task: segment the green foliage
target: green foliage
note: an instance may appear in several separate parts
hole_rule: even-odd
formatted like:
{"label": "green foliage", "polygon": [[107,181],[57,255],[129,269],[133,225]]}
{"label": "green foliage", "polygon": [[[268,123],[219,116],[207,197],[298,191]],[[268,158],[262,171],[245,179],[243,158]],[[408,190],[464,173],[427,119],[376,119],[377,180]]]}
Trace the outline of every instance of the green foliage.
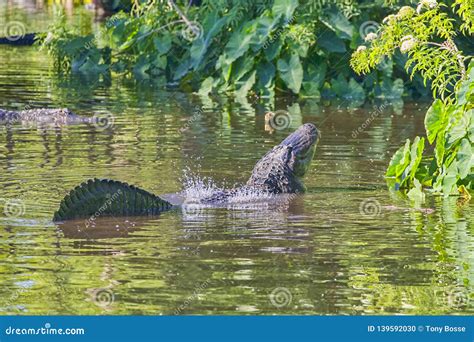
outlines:
{"label": "green foliage", "polygon": [[55,57],[54,64],[59,71],[64,70],[70,70],[74,72],[103,72],[107,70],[106,64],[110,57],[110,49],[106,48],[98,49],[96,38],[93,34],[82,35],[77,30],[73,30],[69,28],[66,21],[66,17],[63,12],[57,12],[57,20],[52,26],[49,33],[40,35],[39,40],[42,48]]}
{"label": "green foliage", "polygon": [[427,112],[425,118],[425,126],[428,143],[434,146],[434,155],[423,155],[425,148],[424,138],[416,137],[412,144],[408,138],[406,144],[395,153],[390,162],[386,175],[397,189],[402,188],[410,189],[411,196],[418,193],[422,186],[429,188],[435,193],[441,193],[445,195],[458,194],[466,194],[466,189],[472,190],[474,181],[474,61],[468,69],[468,78],[460,84],[455,101],[448,103],[443,102],[439,99],[435,100]]}
{"label": "green foliage", "polygon": [[392,58],[397,50],[408,55],[405,68],[412,78],[417,74],[422,75],[425,85],[430,81],[434,97],[439,96],[426,113],[425,126],[428,143],[433,145],[433,152],[425,151],[425,138],[416,137],[412,143],[409,139],[393,156],[385,175],[396,189],[409,189],[408,196],[415,200],[423,199],[422,188],[430,188],[433,192],[447,195],[459,193],[469,198],[467,190],[473,187],[473,168],[474,162],[473,151],[474,109],[474,62],[466,73],[466,63],[470,57],[465,57],[454,41],[459,32],[455,31],[455,23],[462,22],[460,29],[466,35],[473,35],[474,5],[471,0],[456,0],[452,6],[452,12],[446,12],[449,7],[434,0],[422,0],[416,8],[405,6],[401,8],[396,15],[391,14],[384,19],[379,31],[366,37],[367,45],[359,46],[352,56],[351,65],[357,73],[367,73],[381,63],[387,57]]}
{"label": "green foliage", "polygon": [[[276,91],[298,94],[303,97],[335,96],[350,99],[356,97],[363,100],[367,97],[402,96],[403,91],[393,91],[393,81],[399,77],[393,73],[394,63],[373,72],[370,82],[363,81],[349,68],[347,52],[353,44],[361,40],[360,25],[367,20],[366,15],[378,18],[384,6],[380,3],[364,5],[364,13],[358,3],[352,1],[318,0],[303,1],[293,0],[203,0],[201,6],[188,6],[188,1],[177,2],[160,0],[147,1],[135,1],[131,13],[119,13],[108,19],[103,28],[85,41],[87,45],[76,51],[63,43],[68,39],[80,44],[79,36],[63,23],[51,26],[50,40],[43,40],[43,46],[57,59],[60,70],[64,72],[94,73],[107,71],[138,79],[152,79],[163,85],[178,86],[184,90],[197,91],[203,94],[227,92],[242,96],[252,93],[262,97],[272,97]],[[80,64],[81,68],[71,68]],[[397,85],[404,81],[398,80]]]}
{"label": "green foliage", "polygon": [[[424,78],[425,86],[430,80],[434,96],[438,95],[442,98],[451,96],[457,85],[466,75],[465,67],[466,59],[455,43],[455,38],[458,33],[455,29],[456,20],[463,22],[461,29],[467,35],[472,35],[474,31],[472,24],[474,6],[471,0],[457,0],[453,7],[454,11],[444,12],[449,8],[445,5],[434,0],[422,0],[416,9],[409,6],[402,7],[396,15],[392,14],[385,18],[378,32],[366,37],[367,45],[360,46],[353,54],[351,60],[351,65],[358,74],[367,73],[383,61],[385,57],[393,57],[397,50],[408,55],[405,67],[411,77],[418,73]],[[456,17],[457,13],[461,18]],[[459,8],[456,12],[457,5]]]}

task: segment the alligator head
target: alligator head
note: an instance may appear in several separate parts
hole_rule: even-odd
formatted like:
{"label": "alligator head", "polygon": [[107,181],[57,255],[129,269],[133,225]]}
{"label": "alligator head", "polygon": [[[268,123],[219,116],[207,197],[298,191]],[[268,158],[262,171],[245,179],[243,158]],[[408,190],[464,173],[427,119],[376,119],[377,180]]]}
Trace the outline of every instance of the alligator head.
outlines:
{"label": "alligator head", "polygon": [[304,192],[306,188],[301,179],[306,173],[314,156],[317,143],[320,137],[320,132],[313,124],[308,123],[299,127],[295,132],[290,135],[266,154],[255,166],[251,176],[246,185],[253,188],[258,188],[273,193],[289,193]]}

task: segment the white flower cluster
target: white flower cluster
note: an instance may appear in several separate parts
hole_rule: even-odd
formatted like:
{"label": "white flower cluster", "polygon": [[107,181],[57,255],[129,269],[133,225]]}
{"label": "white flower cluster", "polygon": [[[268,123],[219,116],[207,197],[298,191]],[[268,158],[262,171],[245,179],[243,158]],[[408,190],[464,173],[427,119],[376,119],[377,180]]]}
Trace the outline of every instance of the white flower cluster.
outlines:
{"label": "white flower cluster", "polygon": [[368,42],[375,40],[377,38],[377,34],[373,32],[371,32],[367,34],[364,39],[367,43]]}
{"label": "white flower cluster", "polygon": [[401,41],[400,51],[403,53],[405,53],[409,51],[416,46],[417,42],[415,38],[411,35],[407,35],[402,38]]}
{"label": "white flower cluster", "polygon": [[417,7],[417,13],[420,14],[424,7],[431,9],[435,8],[438,6],[438,2],[435,0],[421,0]]}

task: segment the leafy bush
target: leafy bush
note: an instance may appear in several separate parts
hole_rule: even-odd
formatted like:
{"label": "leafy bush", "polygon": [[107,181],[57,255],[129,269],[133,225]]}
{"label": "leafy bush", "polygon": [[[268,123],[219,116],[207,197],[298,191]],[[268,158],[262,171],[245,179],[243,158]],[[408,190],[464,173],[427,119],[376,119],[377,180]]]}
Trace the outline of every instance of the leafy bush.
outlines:
{"label": "leafy bush", "polygon": [[393,156],[386,174],[390,182],[397,189],[410,189],[408,195],[413,198],[422,196],[421,188],[430,188],[433,192],[447,195],[460,193],[469,197],[468,189],[472,189],[473,183],[474,152],[473,148],[474,134],[474,62],[466,72],[466,63],[470,57],[465,57],[455,43],[456,32],[454,23],[462,22],[460,29],[466,35],[474,35],[474,2],[458,0],[452,5],[453,12],[447,13],[442,11],[448,7],[433,0],[421,0],[416,9],[409,6],[402,7],[397,14],[386,17],[380,31],[368,37],[368,46],[362,45],[352,54],[351,65],[357,73],[366,73],[376,66],[386,56],[392,57],[397,50],[409,54],[405,68],[412,76],[419,72],[425,82],[430,81],[433,94],[441,97],[434,101],[424,117],[428,143],[434,145],[434,152],[425,151],[425,138],[416,137],[412,143],[409,139]]}
{"label": "leafy bush", "polygon": [[446,195],[462,193],[467,195],[466,189],[473,189],[474,179],[474,63],[470,65],[468,79],[462,82],[456,95],[456,101],[452,103],[444,103],[440,99],[436,99],[428,110],[425,117],[425,126],[428,144],[435,144],[433,154],[424,155],[425,149],[425,139],[417,136],[412,143],[408,138],[405,144],[395,153],[390,162],[386,175],[397,189],[402,188],[414,188],[410,195],[417,195],[422,186],[431,188],[435,193],[442,193]]}
{"label": "leafy bush", "polygon": [[[363,101],[367,97],[401,97],[404,91],[401,76],[406,78],[391,62],[378,67],[369,77],[360,78],[349,67],[348,51],[363,39],[360,27],[370,18],[381,18],[387,8],[380,3],[368,3],[344,2],[332,0],[309,0],[300,3],[296,0],[265,0],[261,1],[245,0],[203,0],[201,6],[188,6],[189,0],[179,4],[172,1],[153,0],[144,2],[135,1],[131,12],[113,15],[95,36],[67,35],[63,25],[52,26],[49,40],[43,40],[43,47],[55,56],[62,71],[96,72],[100,70],[106,70],[141,79],[152,79],[164,85],[175,86],[205,94],[213,92],[230,92],[242,97],[251,92],[262,97],[270,97],[277,91],[291,93],[304,97],[337,97],[353,101]],[[81,43],[88,44],[87,48],[80,48]]]}

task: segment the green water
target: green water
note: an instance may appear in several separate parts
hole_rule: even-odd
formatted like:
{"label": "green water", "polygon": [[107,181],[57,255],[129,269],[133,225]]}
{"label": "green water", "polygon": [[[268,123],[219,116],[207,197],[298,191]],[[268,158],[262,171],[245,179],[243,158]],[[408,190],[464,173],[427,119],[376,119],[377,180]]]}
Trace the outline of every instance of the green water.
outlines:
{"label": "green water", "polygon": [[[425,203],[414,203],[386,189],[383,175],[390,156],[405,140],[423,132],[423,116],[426,104],[407,103],[401,110],[387,106],[376,115],[371,105],[359,110],[348,109],[348,102],[330,106],[313,100],[296,101],[280,98],[266,106],[252,99],[244,102],[224,97],[210,99],[162,89],[117,78],[59,78],[52,72],[50,58],[32,48],[0,47],[0,106],[11,109],[30,107],[67,107],[84,116],[98,115],[111,118],[108,129],[85,125],[54,128],[18,124],[0,129],[0,314],[430,314],[465,314],[474,312],[474,245],[473,204],[457,205],[456,198],[427,197]],[[185,171],[230,186],[246,181],[255,162],[269,149],[304,122],[314,122],[323,133],[315,159],[306,178],[307,194],[278,207],[244,205],[231,208],[194,208],[171,211],[157,218],[99,219],[96,227],[88,230],[82,220],[59,226],[50,221],[60,201],[71,188],[91,177],[111,178],[132,183],[158,194],[182,191]],[[264,114],[267,109],[283,109],[291,112],[291,127],[271,134],[264,129]],[[363,131],[355,136],[354,131],[364,126]]]}

